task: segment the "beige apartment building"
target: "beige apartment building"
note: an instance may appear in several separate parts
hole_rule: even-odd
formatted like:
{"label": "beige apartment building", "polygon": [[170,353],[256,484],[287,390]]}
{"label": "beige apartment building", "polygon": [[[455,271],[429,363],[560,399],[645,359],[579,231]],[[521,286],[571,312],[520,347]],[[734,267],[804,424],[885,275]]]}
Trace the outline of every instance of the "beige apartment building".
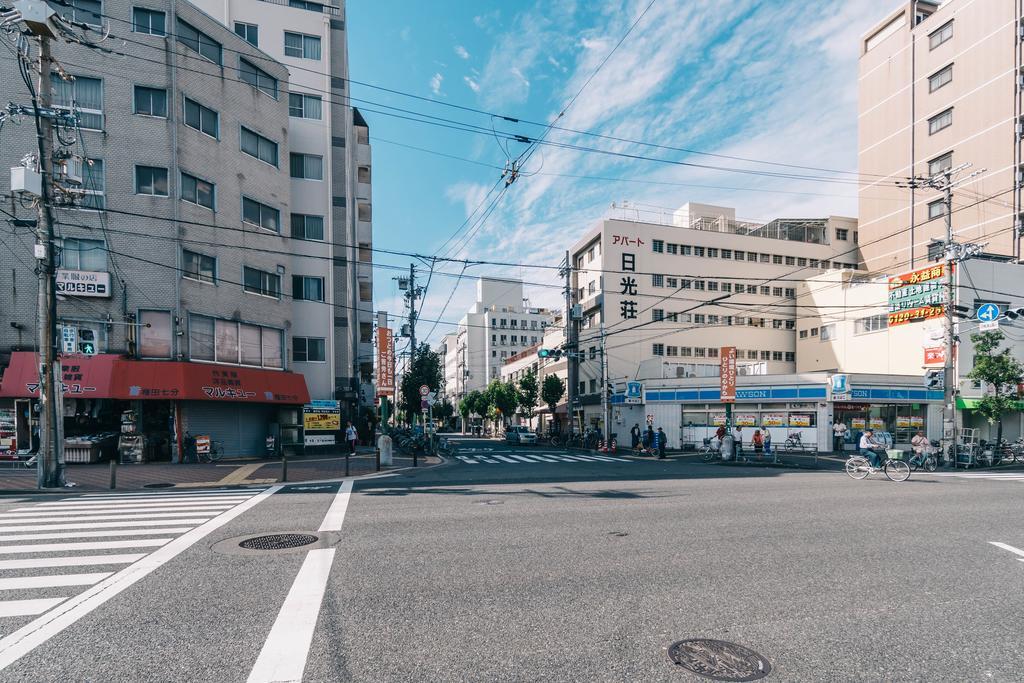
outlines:
{"label": "beige apartment building", "polygon": [[867,267],[870,271],[897,272],[926,264],[928,241],[945,238],[945,213],[939,190],[907,187],[905,182],[913,176],[930,176],[952,167],[971,164],[960,176],[979,173],[955,189],[952,225],[957,240],[984,243],[986,252],[1012,258],[1020,258],[1022,139],[1021,83],[1022,79],[1021,7],[1017,0],[910,0],[884,18],[861,38],[859,68],[859,220],[860,242]]}
{"label": "beige apartment building", "polygon": [[[509,357],[501,366],[501,381],[518,384],[521,379],[531,372],[537,373],[538,390],[542,387],[545,379],[548,375],[557,375],[567,386],[568,378],[568,358],[564,355],[557,359],[538,357],[539,349],[562,349],[565,343],[565,330],[562,324],[563,316],[557,315],[545,330],[543,336],[539,342]],[[542,433],[547,432],[552,420],[550,408],[539,398],[538,403],[533,419],[521,419],[517,415],[516,424],[525,424]],[[564,392],[556,408],[556,415],[559,422],[564,426],[567,413],[567,397]]]}

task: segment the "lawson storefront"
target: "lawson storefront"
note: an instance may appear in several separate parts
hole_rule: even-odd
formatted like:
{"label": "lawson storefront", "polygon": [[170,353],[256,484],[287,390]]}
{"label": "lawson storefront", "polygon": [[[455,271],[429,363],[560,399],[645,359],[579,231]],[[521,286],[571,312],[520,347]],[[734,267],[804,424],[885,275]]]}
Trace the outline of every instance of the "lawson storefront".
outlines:
{"label": "lawson storefront", "polygon": [[[809,373],[798,375],[739,376],[733,412],[734,424],[743,428],[744,440],[747,444],[755,428],[770,432],[774,445],[782,445],[790,434],[797,434],[805,445],[823,451],[832,450],[832,425],[835,418],[842,418],[849,428],[849,443],[866,427],[893,434],[894,443],[906,445],[917,428],[924,428],[934,439],[941,428],[942,392],[923,389],[919,377],[878,375],[849,375],[850,392],[833,398],[829,373]],[[663,427],[672,445],[700,444],[704,438],[711,438],[720,425],[725,424],[725,405],[721,401],[717,377],[653,380],[644,387],[644,403],[640,406],[626,406],[621,395],[612,400],[617,431],[627,430],[635,423],[651,422],[654,428]]]}

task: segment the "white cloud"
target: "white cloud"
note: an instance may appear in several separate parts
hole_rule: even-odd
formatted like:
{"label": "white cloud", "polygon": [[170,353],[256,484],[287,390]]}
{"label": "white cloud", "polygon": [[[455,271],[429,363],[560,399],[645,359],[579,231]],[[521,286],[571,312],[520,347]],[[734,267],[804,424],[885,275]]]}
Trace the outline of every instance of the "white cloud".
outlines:
{"label": "white cloud", "polygon": [[480,92],[480,85],[474,79],[469,76],[464,76],[463,79],[467,86],[474,92]]}
{"label": "white cloud", "polygon": [[435,96],[441,94],[441,88],[444,77],[439,73],[435,73],[430,82],[430,86],[431,90]]}
{"label": "white cloud", "polygon": [[468,60],[471,56],[464,46],[460,45],[456,45],[454,48],[455,54],[459,57],[464,60]]}

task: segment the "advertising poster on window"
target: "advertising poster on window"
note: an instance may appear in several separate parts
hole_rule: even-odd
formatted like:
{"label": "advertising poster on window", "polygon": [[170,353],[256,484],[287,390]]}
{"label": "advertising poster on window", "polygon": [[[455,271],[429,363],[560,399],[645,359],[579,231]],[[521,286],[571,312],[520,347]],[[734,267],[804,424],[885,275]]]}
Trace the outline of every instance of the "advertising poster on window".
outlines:
{"label": "advertising poster on window", "polygon": [[726,423],[726,415],[723,413],[716,414],[712,414],[711,422],[712,426],[724,426]]}
{"label": "advertising poster on window", "polygon": [[924,420],[922,416],[910,416],[910,426],[914,428],[922,428],[924,424]]}
{"label": "advertising poster on window", "polygon": [[850,422],[851,422],[851,429],[856,430],[864,430],[866,427],[866,418],[852,418]]}
{"label": "advertising poster on window", "polygon": [[334,445],[336,437],[334,433],[341,429],[340,414],[340,405],[338,401],[330,400],[316,400],[303,406],[304,445]]}
{"label": "advertising poster on window", "polygon": [[912,424],[910,416],[897,416],[896,421],[896,427],[899,428],[904,429],[911,428]]}
{"label": "advertising poster on window", "polygon": [[781,427],[786,425],[786,418],[785,414],[779,413],[767,413],[762,415],[762,426],[767,427]]}
{"label": "advertising poster on window", "polygon": [[811,427],[811,415],[807,414],[798,414],[794,413],[789,415],[789,427]]}
{"label": "advertising poster on window", "polygon": [[756,414],[745,414],[734,414],[734,420],[735,426],[746,427],[752,427],[757,425],[757,418]]}
{"label": "advertising poster on window", "polygon": [[869,421],[869,427],[873,430],[884,430],[886,425],[884,419],[880,418],[871,418]]}
{"label": "advertising poster on window", "polygon": [[15,409],[11,408],[2,408],[0,411],[0,457],[13,455],[16,451],[16,416]]}

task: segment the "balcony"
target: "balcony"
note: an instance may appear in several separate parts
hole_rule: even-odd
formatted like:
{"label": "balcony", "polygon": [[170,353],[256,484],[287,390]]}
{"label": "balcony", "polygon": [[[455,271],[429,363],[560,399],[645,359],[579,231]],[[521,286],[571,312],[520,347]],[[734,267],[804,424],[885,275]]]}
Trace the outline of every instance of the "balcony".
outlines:
{"label": "balcony", "polygon": [[269,3],[293,8],[302,9],[313,12],[337,16],[341,14],[340,8],[335,6],[304,0],[260,0]]}

